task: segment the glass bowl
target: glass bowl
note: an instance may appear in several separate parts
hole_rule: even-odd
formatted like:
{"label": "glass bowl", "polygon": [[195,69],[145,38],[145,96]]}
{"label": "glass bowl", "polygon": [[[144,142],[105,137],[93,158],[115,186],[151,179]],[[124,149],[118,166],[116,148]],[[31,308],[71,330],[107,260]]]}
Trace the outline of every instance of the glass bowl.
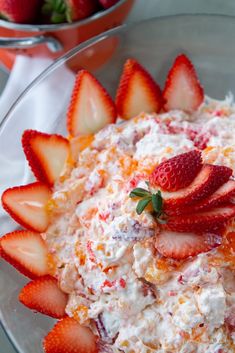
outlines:
{"label": "glass bowl", "polygon": [[[226,16],[188,15],[153,19],[130,25],[124,25],[118,28],[107,32],[75,48],[67,54],[59,59],[35,80],[25,91],[14,104],[0,126],[0,161],[1,165],[0,182],[0,192],[10,186],[28,183],[32,178],[21,148],[21,136],[23,131],[30,128],[45,132],[55,132],[66,134],[65,125],[65,116],[74,80],[76,70],[82,66],[93,72],[96,76],[114,97],[123,64],[128,57],[134,57],[148,69],[162,86],[170,65],[177,54],[184,52],[191,58],[196,67],[201,81],[205,88],[206,94],[222,100],[228,91],[235,92],[235,18]],[[18,293],[27,280],[4,262],[1,265],[0,292],[1,319],[5,329],[17,350],[22,353],[42,353],[41,340],[53,324],[53,320],[39,314],[35,315],[20,304],[17,299]],[[8,218],[4,212],[0,210],[1,235],[16,228],[16,224]]]}

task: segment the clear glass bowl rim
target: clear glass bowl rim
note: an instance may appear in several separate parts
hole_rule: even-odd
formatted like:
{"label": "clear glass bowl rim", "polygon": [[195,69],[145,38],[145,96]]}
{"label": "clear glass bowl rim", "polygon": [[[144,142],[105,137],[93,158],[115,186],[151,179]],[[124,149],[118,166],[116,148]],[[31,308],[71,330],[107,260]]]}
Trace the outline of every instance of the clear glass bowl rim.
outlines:
{"label": "clear glass bowl rim", "polygon": [[110,36],[124,32],[135,27],[147,23],[156,22],[164,22],[169,21],[173,18],[199,18],[219,20],[225,21],[230,20],[235,20],[235,16],[228,15],[208,14],[199,13],[197,14],[192,14],[179,14],[159,17],[155,17],[148,19],[127,24],[123,24],[119,26],[102,33],[82,43],[70,50],[68,52],[57,59],[44,70],[28,85],[11,106],[6,114],[0,123],[0,136],[4,127],[11,115],[17,107],[25,97],[28,92],[36,86],[48,76],[61,65],[76,55],[82,50],[109,37]]}

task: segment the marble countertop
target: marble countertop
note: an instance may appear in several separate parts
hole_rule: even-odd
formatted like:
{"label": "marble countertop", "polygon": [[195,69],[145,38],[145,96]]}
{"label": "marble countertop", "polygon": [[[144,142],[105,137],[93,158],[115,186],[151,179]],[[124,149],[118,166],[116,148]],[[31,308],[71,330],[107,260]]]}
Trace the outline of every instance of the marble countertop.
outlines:
{"label": "marble countertop", "polygon": [[[235,15],[235,0],[146,0],[136,0],[135,5],[127,21],[130,22],[153,17],[184,13],[202,13]],[[0,353],[16,353],[6,337],[2,329],[0,327]],[[1,92],[6,81],[6,74],[2,73],[0,76],[0,92]]]}

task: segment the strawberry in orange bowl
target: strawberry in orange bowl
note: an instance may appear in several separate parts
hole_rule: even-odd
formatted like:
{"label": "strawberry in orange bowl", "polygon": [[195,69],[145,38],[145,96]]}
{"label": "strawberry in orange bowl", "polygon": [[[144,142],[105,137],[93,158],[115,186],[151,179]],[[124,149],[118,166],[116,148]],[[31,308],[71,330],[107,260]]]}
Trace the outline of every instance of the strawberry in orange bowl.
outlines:
{"label": "strawberry in orange bowl", "polygon": [[[4,0],[0,1],[1,47],[0,51],[1,61],[9,71],[13,68],[16,58],[19,53],[24,56],[35,57],[45,57],[53,60],[68,52],[71,49],[91,38],[104,32],[108,29],[116,27],[120,25],[124,22],[131,10],[134,4],[134,0],[119,0],[115,2],[107,1],[102,4],[97,0]],[[116,41],[111,40],[109,44],[104,51],[96,47],[97,50],[90,55],[85,52],[79,57],[79,60],[71,60],[69,67],[75,72],[82,67],[86,67],[89,70],[93,70],[103,65],[112,55],[117,45]],[[99,54],[99,60],[94,60],[97,51]]]}
{"label": "strawberry in orange bowl", "polygon": [[50,23],[60,23],[67,22],[69,23],[81,20],[85,18],[89,17],[100,10],[99,4],[104,9],[108,9],[120,0],[99,1],[97,0],[31,0],[6,0],[8,1],[0,0],[0,18],[11,22],[21,24],[28,23],[28,24],[48,21]]}
{"label": "strawberry in orange bowl", "polygon": [[98,10],[98,2],[95,0],[46,0],[42,8],[42,12],[49,17],[51,22],[53,23],[68,22],[72,22],[80,20],[88,17]]}
{"label": "strawberry in orange bowl", "polygon": [[116,4],[119,0],[99,0],[99,2],[103,8],[107,9],[111,7]]}
{"label": "strawberry in orange bowl", "polygon": [[4,19],[8,21],[19,23],[30,23],[34,21],[35,19],[41,3],[41,0],[10,0],[4,1],[6,0],[1,0],[0,3],[0,18]]}
{"label": "strawberry in orange bowl", "polygon": [[160,353],[179,352],[190,353],[233,352],[235,348],[233,341],[234,277],[234,228],[235,212],[234,147],[227,144],[231,126],[235,126],[235,108],[233,104],[222,111],[221,102],[206,98],[192,62],[182,53],[174,61],[162,90],[151,73],[134,58],[128,59],[124,65],[114,101],[102,84],[88,70],[80,70],[76,76],[66,116],[67,135],[61,135],[28,129],[23,132],[21,143],[28,165],[36,180],[27,185],[13,186],[2,193],[2,207],[23,229],[8,233],[0,239],[0,256],[31,280],[20,290],[19,301],[25,307],[58,320],[41,341],[45,353],[155,352]]}

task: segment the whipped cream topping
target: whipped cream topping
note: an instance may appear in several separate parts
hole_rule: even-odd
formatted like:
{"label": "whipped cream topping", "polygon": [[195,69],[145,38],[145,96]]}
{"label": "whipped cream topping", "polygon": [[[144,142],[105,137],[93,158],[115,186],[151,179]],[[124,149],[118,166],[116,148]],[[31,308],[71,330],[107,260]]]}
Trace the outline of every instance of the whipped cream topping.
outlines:
{"label": "whipped cream topping", "polygon": [[204,162],[228,166],[235,169],[235,107],[231,94],[224,101],[216,101],[206,97],[205,101],[195,113],[189,115],[181,111],[172,111],[161,114],[141,114],[132,120],[108,126],[99,132],[89,146],[79,153],[76,166],[72,171],[68,170],[68,176],[55,185],[51,206],[52,222],[44,235],[54,260],[52,267],[63,291],[70,294],[66,312],[84,325],[88,325],[102,337],[102,352],[149,353],[235,353],[235,288],[234,255],[222,246],[209,252],[181,261],[163,258],[153,247],[153,237],[159,230],[152,216],[144,211],[139,217],[135,211],[136,204],[129,197],[129,192],[135,187],[144,187],[148,176],[156,165],[165,159],[195,148],[201,149]]}

